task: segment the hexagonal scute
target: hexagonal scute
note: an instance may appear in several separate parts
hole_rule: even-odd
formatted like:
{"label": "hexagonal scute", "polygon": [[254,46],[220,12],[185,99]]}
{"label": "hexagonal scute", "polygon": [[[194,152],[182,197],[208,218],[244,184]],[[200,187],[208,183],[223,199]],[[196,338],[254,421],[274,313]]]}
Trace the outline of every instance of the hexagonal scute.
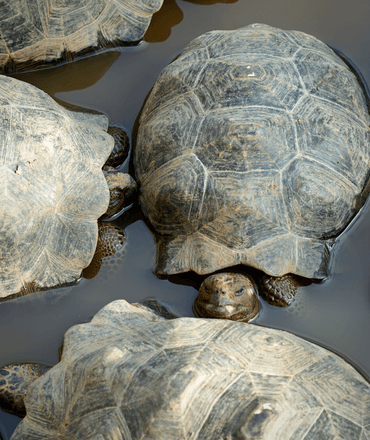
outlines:
{"label": "hexagonal scute", "polygon": [[328,103],[323,101],[319,101],[311,97],[300,102],[296,109],[299,122],[298,126],[300,131],[305,135],[299,145],[299,149],[302,155],[321,164],[326,167],[329,173],[334,174],[331,170],[335,170],[340,178],[349,185],[353,186],[357,192],[361,191],[367,179],[366,173],[368,158],[370,153],[368,147],[368,128],[361,122],[352,116],[352,113],[345,114],[340,120]]}
{"label": "hexagonal scute", "polygon": [[144,188],[149,188],[149,192],[144,190],[141,199],[141,203],[151,208],[144,211],[159,233],[165,235],[188,234],[198,230],[206,223],[210,222],[216,217],[222,201],[217,196],[217,183],[208,173],[201,161],[193,154],[186,154],[169,162],[163,167],[159,168],[146,180]]}
{"label": "hexagonal scute", "polygon": [[352,219],[357,209],[357,197],[359,190],[346,180],[332,173],[330,169],[315,159],[307,158],[297,158],[283,172],[284,199],[288,201],[288,211],[292,230],[298,235],[316,239],[325,239],[336,237]]}
{"label": "hexagonal scute", "polygon": [[[113,138],[106,133],[108,119],[103,115],[85,113],[85,118],[66,110],[46,94],[32,86],[9,77],[1,77],[0,90],[4,90],[8,103],[1,107],[0,120],[2,142],[0,149],[0,201],[3,208],[0,217],[0,228],[2,232],[0,269],[2,273],[0,280],[0,299],[16,295],[27,289],[38,290],[73,282],[80,276],[82,269],[88,265],[94,253],[97,240],[97,219],[106,211],[109,200],[109,191],[101,168],[114,146]],[[13,90],[13,95],[8,97],[9,90]]]}
{"label": "hexagonal scute", "polygon": [[362,89],[358,87],[358,82],[354,73],[350,71],[346,65],[341,59],[330,54],[313,52],[308,48],[304,48],[295,58],[295,63],[296,67],[300,73],[305,88],[310,95],[315,98],[316,102],[328,101],[338,105],[344,109],[346,113],[359,121],[367,118],[368,112]]}
{"label": "hexagonal scute", "polygon": [[281,111],[269,112],[260,109],[248,109],[242,110],[230,108],[226,112],[221,111],[208,116],[204,120],[194,146],[193,150],[205,166],[216,178],[222,172],[228,173],[231,177],[237,178],[237,173],[246,172],[258,172],[262,173],[275,172],[284,168],[298,154],[295,136],[295,130],[290,117]]}
{"label": "hexagonal scute", "polygon": [[210,58],[213,59],[222,58],[229,55],[235,56],[247,54],[256,55],[261,54],[261,46],[263,45],[263,53],[271,57],[281,57],[282,59],[293,57],[295,53],[299,51],[299,45],[290,43],[292,31],[288,32],[262,24],[254,24],[239,29],[226,32],[222,31],[218,31],[208,32],[194,41],[200,40],[207,47]]}
{"label": "hexagonal scute", "polygon": [[110,437],[120,439],[177,439],[211,440],[225,438],[245,439],[250,438],[263,440],[273,438],[312,440],[322,438],[333,440],[339,437],[363,440],[368,428],[370,384],[346,362],[329,351],[286,332],[233,321],[186,318],[166,320],[141,304],[131,305],[122,299],[104,307],[90,323],[74,326],[65,336],[62,361],[30,385],[25,400],[27,414],[14,433],[12,439],[58,438],[62,440]]}
{"label": "hexagonal scute", "polygon": [[[134,167],[137,179],[144,181],[148,180],[151,174],[161,167],[166,165],[166,163],[176,159],[179,155],[191,153],[193,146],[202,127],[204,117],[202,108],[198,105],[193,105],[193,95],[186,94],[186,102],[178,106],[176,104],[177,96],[170,97],[174,105],[169,107],[168,112],[158,112],[154,111],[145,115],[145,124],[144,129],[140,131],[135,149],[135,153]],[[149,138],[153,140],[148,142]]]}
{"label": "hexagonal scute", "polygon": [[[254,24],[237,30],[209,32],[192,41],[182,54],[163,70],[145,104],[139,122],[137,144],[134,153],[134,166],[141,193],[140,203],[157,235],[157,274],[166,275],[190,271],[205,274],[239,264],[255,267],[275,277],[290,273],[314,279],[325,279],[330,255],[329,245],[345,228],[363,205],[368,194],[370,169],[370,117],[362,87],[351,70],[328,46],[313,37],[297,31],[287,31],[260,24]],[[173,163],[193,153],[202,164],[214,191],[189,191],[196,179],[201,187],[202,181],[192,167],[174,172]],[[161,169],[161,197],[153,197],[158,191],[157,179],[150,177]],[[164,217],[151,216],[153,212],[164,212]],[[205,212],[204,206],[212,207]]]}

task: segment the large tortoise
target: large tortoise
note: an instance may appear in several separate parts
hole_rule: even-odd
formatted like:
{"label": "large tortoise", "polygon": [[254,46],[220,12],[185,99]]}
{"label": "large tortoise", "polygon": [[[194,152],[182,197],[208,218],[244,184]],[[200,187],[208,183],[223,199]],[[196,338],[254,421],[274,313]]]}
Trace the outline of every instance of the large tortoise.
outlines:
{"label": "large tortoise", "polygon": [[[62,361],[29,385],[25,396],[26,416],[14,432],[12,440],[55,439],[131,439],[194,439],[281,439],[366,439],[370,434],[370,385],[356,370],[338,356],[325,349],[283,331],[230,321],[187,318],[167,320],[141,305],[131,305],[120,299],[104,307],[90,323],[74,326],[65,334]],[[0,370],[1,395],[5,394],[7,382],[17,385],[15,372],[9,366]]]}
{"label": "large tortoise", "polygon": [[[108,121],[106,116],[95,112],[73,111],[61,106],[45,93],[33,86],[10,77],[0,76],[0,83],[0,139],[0,198],[1,202],[0,221],[0,300],[28,291],[37,290],[73,282],[80,277],[82,269],[88,266],[94,254],[98,237],[98,219],[107,212],[111,215],[122,208],[119,192],[130,188],[130,177],[109,166],[103,175],[102,168],[115,147],[114,137],[107,133]],[[117,145],[113,161],[120,152]],[[115,233],[116,238],[122,241],[122,237]]]}
{"label": "large tortoise", "polygon": [[126,44],[136,44],[141,40],[149,25],[152,15],[162,7],[163,0],[43,0],[12,0],[0,3],[0,72],[13,72],[46,65],[59,60],[68,61],[76,55],[105,47]]}
{"label": "large tortoise", "polygon": [[[267,275],[261,279],[260,291],[272,305],[289,305],[303,278],[321,280],[326,277],[332,244],[361,208],[368,194],[370,147],[369,131],[370,117],[362,84],[346,63],[327,46],[312,36],[296,31],[286,31],[260,24],[255,24],[233,31],[219,31],[209,32],[192,41],[178,57],[162,71],[147,100],[140,118],[134,154],[133,167],[140,190],[140,204],[156,235],[157,243],[156,274],[165,276],[191,271],[201,274],[210,274],[237,265],[253,267]],[[204,295],[206,302],[218,287],[217,282],[212,282]]]}

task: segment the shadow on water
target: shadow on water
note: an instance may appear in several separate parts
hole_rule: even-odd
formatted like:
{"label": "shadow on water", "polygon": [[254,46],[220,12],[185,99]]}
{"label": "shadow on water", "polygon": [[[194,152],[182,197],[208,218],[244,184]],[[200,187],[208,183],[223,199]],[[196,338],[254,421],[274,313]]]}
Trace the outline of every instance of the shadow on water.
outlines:
{"label": "shadow on water", "polygon": [[[149,43],[156,43],[165,41],[170,37],[172,28],[180,23],[183,19],[184,15],[176,0],[164,0],[163,6],[158,12],[153,15],[150,25],[144,37],[144,40]],[[214,5],[217,3],[235,3],[240,0],[184,0],[185,2],[202,5]]]}
{"label": "shadow on water", "polygon": [[183,13],[177,4],[175,0],[164,0],[162,7],[158,12],[153,15],[150,25],[144,37],[144,40],[149,43],[155,43],[162,42],[168,39],[171,34],[171,28],[179,24],[183,19]]}
{"label": "shadow on water", "polygon": [[36,72],[23,73],[11,75],[18,79],[29,83],[43,90],[53,97],[57,93],[64,92],[68,92],[76,90],[82,90],[90,87],[97,83],[106,73],[110,69],[120,56],[121,52],[113,50],[109,51],[103,52],[96,55],[83,58],[71,63],[64,64],[57,68],[43,69]]}

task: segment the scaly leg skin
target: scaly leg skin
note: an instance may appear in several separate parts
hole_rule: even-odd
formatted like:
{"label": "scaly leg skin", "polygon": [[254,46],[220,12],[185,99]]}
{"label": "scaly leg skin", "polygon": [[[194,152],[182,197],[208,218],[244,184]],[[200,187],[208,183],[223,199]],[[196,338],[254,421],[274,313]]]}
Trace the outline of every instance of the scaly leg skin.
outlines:
{"label": "scaly leg skin", "polygon": [[112,223],[106,222],[98,222],[98,241],[94,256],[89,265],[83,271],[83,277],[87,279],[92,279],[97,275],[102,265],[102,260],[113,256],[120,251],[123,253],[123,249],[127,244],[124,231],[118,226]]}
{"label": "scaly leg skin", "polygon": [[289,306],[293,301],[297,292],[297,288],[301,285],[293,274],[287,274],[280,277],[264,276],[260,282],[259,288],[259,292],[266,301],[272,305],[283,307]]}
{"label": "scaly leg skin", "polygon": [[40,376],[48,371],[52,367],[47,365],[35,363],[13,363],[0,368],[0,408],[5,411],[23,418],[26,414],[26,410],[24,402],[24,396],[29,385]]}

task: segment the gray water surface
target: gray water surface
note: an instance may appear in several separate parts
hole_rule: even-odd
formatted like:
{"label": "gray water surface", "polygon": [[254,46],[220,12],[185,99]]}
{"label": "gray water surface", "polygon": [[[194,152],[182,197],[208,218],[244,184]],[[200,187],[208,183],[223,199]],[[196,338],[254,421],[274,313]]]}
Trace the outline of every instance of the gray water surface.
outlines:
{"label": "gray water surface", "polygon": [[[370,85],[370,2],[366,0],[339,1],[253,0],[196,1],[166,0],[162,10],[156,14],[143,42],[138,47],[118,48],[51,69],[17,75],[18,78],[36,85],[60,101],[100,111],[108,115],[111,124],[118,124],[131,131],[144,100],[162,69],[194,38],[209,30],[233,29],[257,22],[283,28],[303,31],[313,35],[345,55],[360,72],[365,82]],[[33,294],[0,304],[0,365],[17,361],[30,361],[54,364],[58,362],[58,353],[65,331],[72,325],[88,321],[102,307],[113,300],[122,298],[132,302],[154,297],[163,302],[174,313],[180,316],[193,316],[191,306],[198,292],[193,287],[155,278],[152,272],[155,264],[155,248],[152,235],[140,219],[126,228],[127,246],[115,268],[104,267],[93,280],[82,279],[76,286]],[[335,243],[330,268],[330,277],[319,284],[312,284],[300,290],[296,300],[290,308],[276,308],[262,301],[262,311],[255,324],[287,330],[325,346],[343,356],[370,379],[370,232],[370,206],[368,202],[348,229]],[[9,439],[20,419],[0,411],[0,429],[5,440]]]}

